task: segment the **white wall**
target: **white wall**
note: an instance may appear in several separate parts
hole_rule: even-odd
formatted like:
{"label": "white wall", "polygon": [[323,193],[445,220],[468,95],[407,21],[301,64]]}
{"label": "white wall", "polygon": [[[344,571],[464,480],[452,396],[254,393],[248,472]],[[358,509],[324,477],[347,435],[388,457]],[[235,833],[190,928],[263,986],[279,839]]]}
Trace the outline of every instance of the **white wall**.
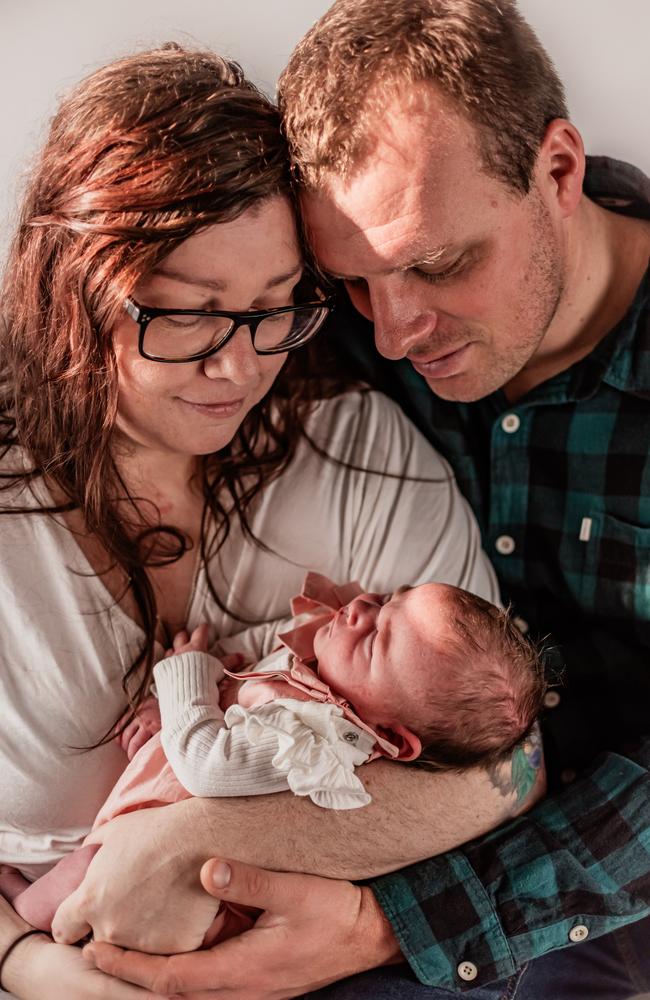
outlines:
{"label": "white wall", "polygon": [[[59,94],[92,69],[118,55],[170,39],[183,40],[211,47],[240,61],[251,78],[270,93],[294,43],[329,4],[327,0],[101,0],[0,0],[0,93],[2,97],[2,139],[0,143],[0,249],[5,243],[21,187],[21,174],[44,131]],[[540,34],[566,83],[572,117],[584,133],[588,151],[630,159],[650,173],[650,131],[648,127],[647,96],[650,91],[650,61],[647,50],[650,37],[650,0],[520,0],[520,7]]]}

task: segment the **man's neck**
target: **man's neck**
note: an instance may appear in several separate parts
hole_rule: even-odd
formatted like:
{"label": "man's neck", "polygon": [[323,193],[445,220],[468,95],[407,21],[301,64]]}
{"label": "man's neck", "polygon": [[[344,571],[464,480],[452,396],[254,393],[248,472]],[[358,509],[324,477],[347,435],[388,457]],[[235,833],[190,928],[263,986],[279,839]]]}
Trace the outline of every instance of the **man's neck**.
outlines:
{"label": "man's neck", "polygon": [[565,286],[555,315],[538,349],[526,365],[503,389],[512,403],[538,385],[569,367],[590,353],[627,312],[648,265],[650,254],[650,223],[616,214],[606,210],[584,197],[571,223],[565,249],[567,264]]}

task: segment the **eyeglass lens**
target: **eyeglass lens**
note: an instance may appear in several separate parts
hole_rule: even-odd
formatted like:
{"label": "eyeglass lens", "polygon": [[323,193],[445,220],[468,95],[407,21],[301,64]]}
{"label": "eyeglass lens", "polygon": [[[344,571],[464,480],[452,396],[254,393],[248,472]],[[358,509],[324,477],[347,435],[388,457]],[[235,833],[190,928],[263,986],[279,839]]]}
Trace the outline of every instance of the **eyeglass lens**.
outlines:
{"label": "eyeglass lens", "polygon": [[[186,315],[157,316],[149,321],[145,331],[143,349],[148,355],[169,360],[188,358],[207,352],[224,340],[233,328],[234,321],[225,317]],[[258,324],[254,334],[254,346],[261,351],[289,349],[303,343],[318,329],[327,312],[324,308],[315,307],[297,312],[287,312],[265,318]]]}

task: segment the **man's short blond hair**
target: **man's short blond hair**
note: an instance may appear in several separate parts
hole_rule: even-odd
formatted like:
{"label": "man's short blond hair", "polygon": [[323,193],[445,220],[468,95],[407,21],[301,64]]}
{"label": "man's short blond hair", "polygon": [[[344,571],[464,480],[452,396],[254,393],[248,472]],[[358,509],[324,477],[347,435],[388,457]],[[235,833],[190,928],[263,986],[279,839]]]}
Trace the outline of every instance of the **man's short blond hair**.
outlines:
{"label": "man's short blond hair", "polygon": [[345,176],[371,154],[381,123],[381,111],[390,97],[407,94],[409,85],[432,82],[474,126],[484,169],[520,193],[528,192],[536,158],[548,124],[554,119],[568,117],[563,88],[553,65],[534,32],[518,11],[515,0],[337,0],[297,46],[280,80],[279,97],[297,181],[314,189],[329,175]]}

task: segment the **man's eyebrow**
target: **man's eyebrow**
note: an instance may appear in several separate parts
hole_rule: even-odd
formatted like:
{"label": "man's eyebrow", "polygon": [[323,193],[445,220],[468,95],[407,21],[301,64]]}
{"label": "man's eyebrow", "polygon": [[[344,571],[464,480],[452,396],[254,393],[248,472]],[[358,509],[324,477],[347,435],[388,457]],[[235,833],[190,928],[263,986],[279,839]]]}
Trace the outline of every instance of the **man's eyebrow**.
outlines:
{"label": "man's eyebrow", "polygon": [[[450,244],[439,246],[413,254],[413,256],[406,259],[404,263],[396,264],[382,271],[378,271],[377,274],[405,273],[419,267],[434,266],[446,257],[463,255],[476,244]],[[350,281],[355,280],[358,276],[345,275],[337,272],[330,268],[325,267],[327,274],[337,280]]]}
{"label": "man's eyebrow", "polygon": [[458,258],[464,255],[473,249],[478,245],[475,240],[470,243],[463,243],[443,245],[438,246],[417,255],[411,258],[403,265],[398,266],[397,271],[404,272],[413,269],[429,266],[435,266],[446,258]]}
{"label": "man's eyebrow", "polygon": [[[151,276],[159,276],[185,284],[198,287],[207,288],[221,292],[226,291],[228,287],[227,282],[212,278],[206,278],[198,276],[190,277],[183,272],[162,264],[151,271]],[[265,286],[265,290],[275,288],[300,275],[304,267],[300,262],[292,269],[269,279]]]}

